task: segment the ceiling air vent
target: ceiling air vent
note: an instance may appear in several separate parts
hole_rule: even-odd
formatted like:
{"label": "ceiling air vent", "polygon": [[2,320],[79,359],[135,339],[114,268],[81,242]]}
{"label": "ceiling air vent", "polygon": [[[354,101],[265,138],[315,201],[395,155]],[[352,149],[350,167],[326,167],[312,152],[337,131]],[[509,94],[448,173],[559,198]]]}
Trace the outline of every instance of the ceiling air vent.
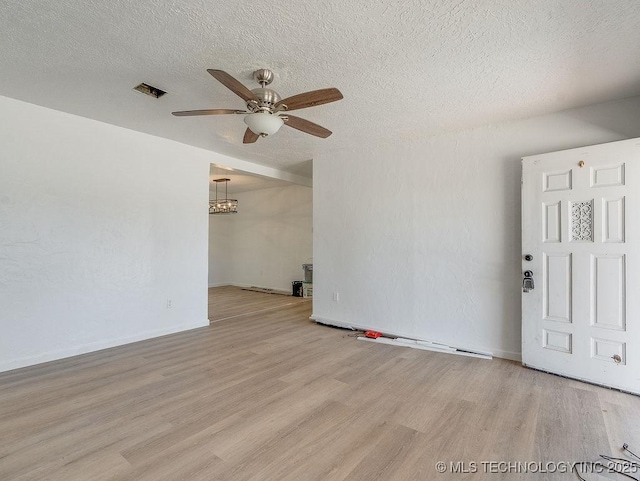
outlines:
{"label": "ceiling air vent", "polygon": [[158,98],[166,94],[166,92],[155,87],[149,85],[145,83],[138,84],[134,89],[147,95],[149,95],[155,98]]}

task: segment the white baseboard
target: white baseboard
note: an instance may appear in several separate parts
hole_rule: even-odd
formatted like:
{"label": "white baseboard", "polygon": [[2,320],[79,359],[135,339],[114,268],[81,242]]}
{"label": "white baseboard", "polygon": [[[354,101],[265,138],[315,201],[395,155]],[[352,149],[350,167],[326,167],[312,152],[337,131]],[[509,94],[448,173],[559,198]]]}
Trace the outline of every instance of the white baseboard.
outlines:
{"label": "white baseboard", "polygon": [[434,344],[422,341],[415,341],[408,339],[400,338],[396,339],[392,339],[384,337],[375,338],[370,338],[363,336],[357,336],[358,340],[384,344],[400,347],[424,350],[435,352],[479,358],[487,360],[491,360],[492,356],[484,354],[479,354],[475,352],[463,351],[440,344]]}
{"label": "white baseboard", "polygon": [[522,363],[522,359],[521,352],[503,351],[505,350],[494,349],[493,352],[495,357],[501,358],[518,362]]}
{"label": "white baseboard", "polygon": [[156,330],[146,331],[133,335],[125,337],[99,341],[72,347],[24,357],[0,363],[0,372],[12,370],[52,361],[63,359],[132,343],[198,328],[209,326],[209,320],[207,319],[194,323],[182,324]]}
{"label": "white baseboard", "polygon": [[[489,350],[466,346],[451,346],[458,349],[477,353],[500,358],[521,362],[521,353],[501,350],[497,349]],[[367,326],[339,321],[315,315],[311,315],[310,319],[322,324],[338,327],[361,330],[377,330],[379,329]],[[416,339],[415,336],[405,333],[385,331],[383,333],[393,336],[404,338],[409,338]],[[420,338],[417,340],[433,342],[439,342],[424,338]]]}

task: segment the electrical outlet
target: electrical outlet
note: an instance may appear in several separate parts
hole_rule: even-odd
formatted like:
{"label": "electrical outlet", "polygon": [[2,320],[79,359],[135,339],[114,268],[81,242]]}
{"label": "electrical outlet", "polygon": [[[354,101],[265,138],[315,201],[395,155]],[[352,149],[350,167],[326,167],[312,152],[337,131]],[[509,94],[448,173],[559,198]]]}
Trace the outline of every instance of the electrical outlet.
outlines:
{"label": "electrical outlet", "polygon": [[171,299],[167,299],[167,301],[166,305],[167,309],[171,309],[172,307],[172,301]]}
{"label": "electrical outlet", "polygon": [[339,300],[339,294],[338,292],[334,292],[333,295],[333,300],[334,302],[338,302]]}

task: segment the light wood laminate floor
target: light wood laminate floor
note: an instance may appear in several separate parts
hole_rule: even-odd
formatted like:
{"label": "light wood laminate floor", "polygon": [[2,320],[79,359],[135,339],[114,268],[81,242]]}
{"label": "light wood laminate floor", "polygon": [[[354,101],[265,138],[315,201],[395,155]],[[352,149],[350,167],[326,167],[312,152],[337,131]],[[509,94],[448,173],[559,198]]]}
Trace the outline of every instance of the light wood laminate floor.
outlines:
{"label": "light wood laminate floor", "polygon": [[208,319],[212,322],[217,322],[223,320],[227,320],[250,313],[264,312],[270,310],[282,308],[299,303],[311,303],[311,298],[305,298],[295,297],[278,293],[271,293],[267,294],[248,290],[233,286],[223,286],[221,287],[209,288],[208,305]]}
{"label": "light wood laminate floor", "polygon": [[33,367],[0,374],[0,480],[162,480],[217,481],[407,480],[418,481],[458,479],[576,479],[572,474],[484,474],[481,469],[475,474],[436,473],[435,462],[530,461],[574,461],[595,459],[599,453],[619,455],[623,441],[640,448],[640,398],[523,368],[517,363],[496,359],[491,361],[356,341],[348,332],[310,323],[311,303],[298,301],[271,310],[272,295],[264,295],[266,310],[213,323],[208,327]]}

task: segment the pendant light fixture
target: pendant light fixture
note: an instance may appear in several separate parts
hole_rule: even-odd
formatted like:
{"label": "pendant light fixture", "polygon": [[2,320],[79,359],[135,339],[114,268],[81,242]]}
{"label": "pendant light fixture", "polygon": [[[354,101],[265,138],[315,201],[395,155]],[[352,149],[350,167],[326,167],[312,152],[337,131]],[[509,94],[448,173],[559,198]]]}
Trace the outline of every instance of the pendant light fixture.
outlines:
{"label": "pendant light fixture", "polygon": [[[229,178],[221,178],[212,180],[216,184],[215,195],[215,200],[210,200],[209,205],[209,214],[231,214],[237,213],[238,203],[238,199],[230,199],[228,196],[228,186]],[[218,198],[218,184],[222,183],[223,181],[225,185],[225,194],[224,198]]]}

